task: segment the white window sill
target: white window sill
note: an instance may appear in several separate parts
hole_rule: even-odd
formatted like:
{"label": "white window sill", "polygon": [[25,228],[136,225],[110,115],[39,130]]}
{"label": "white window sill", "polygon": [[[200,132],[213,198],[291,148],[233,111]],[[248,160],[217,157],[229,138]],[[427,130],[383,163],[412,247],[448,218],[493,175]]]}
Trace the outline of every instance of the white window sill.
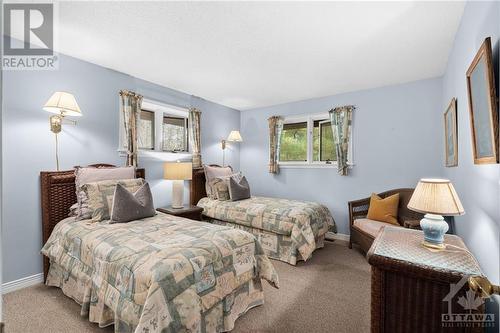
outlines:
{"label": "white window sill", "polygon": [[298,163],[297,164],[291,163],[279,163],[279,168],[286,169],[306,169],[310,168],[315,169],[321,169],[325,168],[326,169],[337,168],[337,163],[327,164],[323,164],[317,163],[319,164],[312,164],[314,163],[309,164],[303,163],[304,164]]}
{"label": "white window sill", "polygon": [[[146,150],[138,150],[138,157],[142,159],[142,158],[150,160],[173,161],[180,161],[185,162],[192,161],[192,153],[181,152],[177,153],[160,151]],[[126,151],[120,148],[118,151],[120,157],[126,157],[127,155]]]}

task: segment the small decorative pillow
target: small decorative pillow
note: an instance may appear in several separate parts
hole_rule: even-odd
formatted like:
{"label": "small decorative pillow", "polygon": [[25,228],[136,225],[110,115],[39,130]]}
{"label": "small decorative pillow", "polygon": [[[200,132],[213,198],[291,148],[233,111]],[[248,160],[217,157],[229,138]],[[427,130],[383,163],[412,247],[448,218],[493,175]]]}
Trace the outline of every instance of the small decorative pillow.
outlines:
{"label": "small decorative pillow", "polygon": [[229,167],[214,167],[206,165],[203,165],[204,169],[206,182],[205,187],[206,185],[206,191],[207,197],[211,198],[212,199],[217,199],[216,194],[212,192],[212,188],[209,185],[210,181],[215,178],[226,177],[232,175],[233,173],[232,169]]}
{"label": "small decorative pillow", "polygon": [[88,207],[88,199],[83,188],[85,184],[106,180],[135,179],[135,167],[111,167],[107,168],[85,167],[75,167],[75,179],[77,203],[77,207],[70,208],[70,216],[76,216],[77,220],[90,219],[92,211]]}
{"label": "small decorative pillow", "polygon": [[213,200],[214,199],[222,201],[226,201],[230,199],[228,187],[226,181],[221,178],[215,178],[208,181],[207,186],[210,190],[211,195]]}
{"label": "small decorative pillow", "polygon": [[242,173],[236,173],[229,176],[225,176],[212,179],[208,183],[208,187],[209,187],[214,199],[224,201],[230,200],[229,189],[229,179],[234,178],[238,183],[242,177]]}
{"label": "small decorative pillow", "polygon": [[134,193],[129,192],[126,188],[119,183],[116,186],[113,199],[113,203],[111,213],[111,218],[110,223],[124,223],[145,218],[155,216],[155,211],[152,194],[148,183],[146,182]]}
{"label": "small decorative pillow", "polygon": [[377,221],[384,222],[396,225],[399,225],[397,218],[398,213],[399,197],[399,193],[390,196],[383,199],[376,194],[374,192],[371,196],[370,201],[367,217],[369,219]]}
{"label": "small decorative pillow", "polygon": [[84,190],[88,198],[88,205],[92,212],[92,221],[97,222],[109,219],[110,217],[110,210],[112,206],[115,189],[117,184],[120,184],[131,192],[135,192],[144,184],[144,180],[140,178],[136,179],[108,180],[98,182],[90,183],[84,185]]}
{"label": "small decorative pillow", "polygon": [[244,176],[238,181],[234,178],[233,177],[229,178],[229,192],[231,201],[236,201],[244,199],[247,199],[251,197],[250,188],[249,184],[245,177]]}

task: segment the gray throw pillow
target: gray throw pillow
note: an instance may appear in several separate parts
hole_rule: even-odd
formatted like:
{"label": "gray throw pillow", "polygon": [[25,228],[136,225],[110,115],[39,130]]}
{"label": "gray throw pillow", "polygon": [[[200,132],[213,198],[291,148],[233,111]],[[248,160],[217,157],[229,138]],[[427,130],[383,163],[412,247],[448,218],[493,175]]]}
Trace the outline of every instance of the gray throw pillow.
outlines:
{"label": "gray throw pillow", "polygon": [[250,189],[249,184],[245,177],[243,176],[239,181],[234,177],[230,177],[229,180],[229,193],[231,201],[235,201],[250,198],[251,194],[250,193]]}
{"label": "gray throw pillow", "polygon": [[156,214],[153,202],[152,194],[148,183],[145,183],[134,193],[129,192],[125,187],[118,183],[115,190],[113,200],[110,223],[123,223],[154,216]]}

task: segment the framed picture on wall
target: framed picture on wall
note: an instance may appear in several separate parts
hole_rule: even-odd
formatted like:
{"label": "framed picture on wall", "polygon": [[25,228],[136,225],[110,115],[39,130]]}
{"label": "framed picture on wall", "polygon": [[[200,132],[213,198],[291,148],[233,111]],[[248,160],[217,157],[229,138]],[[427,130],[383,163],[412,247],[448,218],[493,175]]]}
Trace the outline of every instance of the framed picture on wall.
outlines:
{"label": "framed picture on wall", "polygon": [[473,156],[475,164],[485,164],[498,163],[498,118],[497,101],[494,78],[494,70],[492,60],[491,38],[487,37],[484,41],[475,57],[466,74],[468,93],[470,119],[472,136]]}
{"label": "framed picture on wall", "polygon": [[453,98],[444,114],[445,140],[445,167],[454,167],[458,165],[458,134],[457,119],[456,98]]}

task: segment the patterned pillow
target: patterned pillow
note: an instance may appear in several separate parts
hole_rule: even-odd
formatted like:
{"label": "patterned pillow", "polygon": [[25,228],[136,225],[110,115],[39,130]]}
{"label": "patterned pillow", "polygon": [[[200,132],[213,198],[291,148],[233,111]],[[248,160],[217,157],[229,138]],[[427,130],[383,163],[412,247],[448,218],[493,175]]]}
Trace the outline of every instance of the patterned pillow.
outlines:
{"label": "patterned pillow", "polygon": [[77,207],[72,206],[70,209],[70,216],[76,216],[77,220],[90,219],[92,216],[92,212],[88,207],[88,199],[83,188],[85,184],[99,181],[110,180],[131,179],[135,178],[135,167],[105,167],[101,168],[91,167],[75,167],[75,179],[77,203]]}
{"label": "patterned pillow", "polygon": [[110,219],[110,212],[112,205],[116,184],[119,184],[132,193],[136,192],[144,183],[144,179],[138,178],[139,179],[108,180],[85,184],[83,187],[88,199],[88,205],[92,212],[92,221],[97,222]]}
{"label": "patterned pillow", "polygon": [[212,188],[209,184],[212,179],[229,176],[234,173],[230,167],[214,167],[206,165],[204,165],[204,170],[206,182],[205,187],[206,185],[206,192],[207,196],[211,199],[217,199],[217,198],[216,194],[212,192]]}
{"label": "patterned pillow", "polygon": [[225,180],[224,180],[220,178],[215,178],[211,180],[210,180],[207,185],[210,189],[210,192],[212,196],[212,199],[214,199],[222,201],[226,201],[230,199],[229,194],[228,186]]}
{"label": "patterned pillow", "polygon": [[207,183],[207,187],[209,187],[212,195],[212,199],[223,201],[230,200],[229,185],[229,179],[232,178],[239,182],[242,177],[242,173],[236,173],[229,176],[226,176],[214,178]]}

